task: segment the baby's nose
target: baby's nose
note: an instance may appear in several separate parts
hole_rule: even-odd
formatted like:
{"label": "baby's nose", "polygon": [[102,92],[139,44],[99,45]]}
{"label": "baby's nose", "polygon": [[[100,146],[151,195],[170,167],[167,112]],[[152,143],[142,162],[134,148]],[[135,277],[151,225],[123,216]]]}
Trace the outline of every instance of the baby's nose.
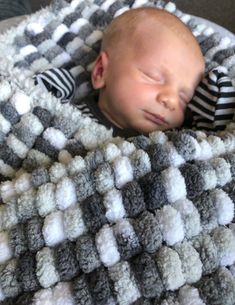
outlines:
{"label": "baby's nose", "polygon": [[176,105],[178,100],[178,96],[174,91],[174,90],[169,89],[164,91],[163,91],[158,94],[158,99],[157,97],[158,102],[162,104],[163,106],[171,111],[174,111],[176,109]]}

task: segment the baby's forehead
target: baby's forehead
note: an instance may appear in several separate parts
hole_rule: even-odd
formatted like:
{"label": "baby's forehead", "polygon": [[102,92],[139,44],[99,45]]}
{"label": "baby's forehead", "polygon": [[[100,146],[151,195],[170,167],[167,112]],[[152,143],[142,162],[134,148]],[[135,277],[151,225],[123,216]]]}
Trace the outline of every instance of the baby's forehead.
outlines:
{"label": "baby's forehead", "polygon": [[[116,45],[124,39],[126,39],[126,43],[130,44],[136,39],[140,39],[150,35],[152,36],[155,35],[157,36],[163,29],[171,31],[178,35],[180,37],[192,35],[191,31],[175,16],[165,11],[159,12],[159,10],[155,9],[149,11],[148,9],[144,10],[142,11],[136,10],[132,10],[114,19],[104,32],[103,40],[107,43],[114,41]],[[167,31],[164,32],[167,34]]]}

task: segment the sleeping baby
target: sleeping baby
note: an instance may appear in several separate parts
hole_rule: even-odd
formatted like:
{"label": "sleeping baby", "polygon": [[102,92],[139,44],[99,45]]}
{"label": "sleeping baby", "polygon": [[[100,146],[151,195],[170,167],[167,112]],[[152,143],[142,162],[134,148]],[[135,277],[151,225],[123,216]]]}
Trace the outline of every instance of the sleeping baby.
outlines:
{"label": "sleeping baby", "polygon": [[[126,137],[138,134],[146,134],[158,130],[165,130],[180,127],[184,120],[186,108],[204,74],[205,65],[203,56],[197,41],[191,32],[180,19],[164,10],[148,7],[130,10],[115,18],[104,32],[100,53],[95,61],[91,74],[91,80],[93,87],[98,94],[76,106],[83,112],[87,113],[99,122],[109,128],[113,128],[113,134]],[[47,79],[47,71],[36,76],[37,80],[41,79],[48,89],[47,81],[52,84],[59,78],[61,82],[67,82],[68,72],[61,69],[52,69]],[[53,80],[53,73],[56,74]]]}

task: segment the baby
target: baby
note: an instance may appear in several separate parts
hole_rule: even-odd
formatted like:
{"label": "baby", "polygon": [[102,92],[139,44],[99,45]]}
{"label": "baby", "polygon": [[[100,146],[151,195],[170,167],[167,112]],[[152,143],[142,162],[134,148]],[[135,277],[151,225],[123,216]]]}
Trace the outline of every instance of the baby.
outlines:
{"label": "baby", "polygon": [[129,136],[139,133],[146,134],[158,130],[165,130],[182,126],[186,108],[193,95],[196,88],[204,74],[204,59],[197,41],[191,32],[180,19],[164,10],[147,7],[143,7],[127,11],[113,20],[104,33],[100,52],[94,64],[91,74],[92,87],[98,90],[98,100],[89,101],[85,104],[77,105],[83,112],[88,111],[102,124],[113,128],[114,135]]}
{"label": "baby", "polygon": [[204,73],[204,60],[199,45],[190,30],[175,16],[166,11],[154,8],[138,8],[124,13],[118,17],[109,25],[104,33],[100,54],[95,62],[91,78],[94,89],[99,89],[98,107],[108,120],[121,129],[130,128],[142,133],[147,133],[157,130],[163,130],[178,127],[183,123],[186,108],[193,95],[196,88]]}

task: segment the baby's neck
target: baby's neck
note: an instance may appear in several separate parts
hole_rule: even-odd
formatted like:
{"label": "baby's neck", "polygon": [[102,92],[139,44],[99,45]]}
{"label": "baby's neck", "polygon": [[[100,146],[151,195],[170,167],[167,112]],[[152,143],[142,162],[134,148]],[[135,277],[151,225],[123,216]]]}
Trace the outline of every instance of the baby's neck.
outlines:
{"label": "baby's neck", "polygon": [[106,118],[107,120],[115,126],[120,129],[124,129],[120,124],[119,125],[115,119],[108,110],[107,107],[105,107],[104,103],[102,103],[101,99],[99,99],[97,105],[98,103],[98,107],[101,112]]}

